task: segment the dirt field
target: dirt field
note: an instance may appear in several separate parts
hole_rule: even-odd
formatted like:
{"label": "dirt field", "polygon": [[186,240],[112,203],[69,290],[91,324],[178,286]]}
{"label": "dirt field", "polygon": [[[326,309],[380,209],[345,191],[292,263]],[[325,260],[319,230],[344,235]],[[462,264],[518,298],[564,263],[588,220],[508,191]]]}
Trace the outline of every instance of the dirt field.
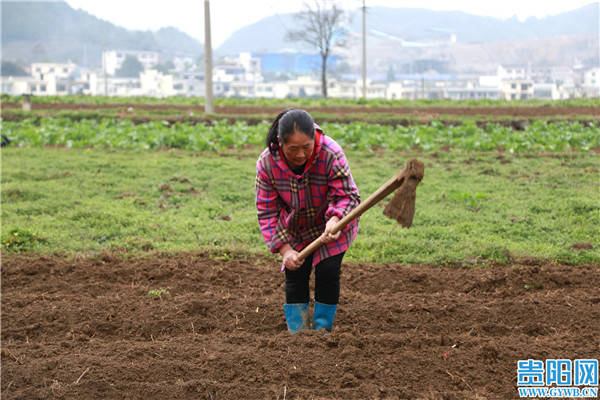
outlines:
{"label": "dirt field", "polygon": [[[516,360],[531,358],[597,358],[600,353],[600,267],[594,266],[525,265],[482,268],[343,264],[341,301],[334,332],[330,335],[309,331],[289,336],[283,317],[283,277],[276,262],[260,259],[212,260],[207,254],[181,254],[129,260],[108,254],[92,259],[67,260],[60,258],[4,255],[2,269],[2,399],[118,399],[379,399],[425,398],[430,399],[516,399]],[[148,299],[149,290],[164,288],[169,292],[160,299]]]}

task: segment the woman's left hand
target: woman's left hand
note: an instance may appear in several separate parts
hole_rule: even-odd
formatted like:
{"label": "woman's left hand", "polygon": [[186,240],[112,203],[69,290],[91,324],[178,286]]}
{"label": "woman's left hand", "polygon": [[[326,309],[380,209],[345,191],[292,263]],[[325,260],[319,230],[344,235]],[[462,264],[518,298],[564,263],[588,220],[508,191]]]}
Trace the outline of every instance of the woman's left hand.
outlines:
{"label": "woman's left hand", "polygon": [[335,225],[339,222],[339,218],[336,216],[332,216],[328,221],[326,224],[325,230],[321,237],[321,241],[325,244],[327,244],[335,241],[339,238],[341,234],[341,230],[336,233],[335,235],[331,233]]}

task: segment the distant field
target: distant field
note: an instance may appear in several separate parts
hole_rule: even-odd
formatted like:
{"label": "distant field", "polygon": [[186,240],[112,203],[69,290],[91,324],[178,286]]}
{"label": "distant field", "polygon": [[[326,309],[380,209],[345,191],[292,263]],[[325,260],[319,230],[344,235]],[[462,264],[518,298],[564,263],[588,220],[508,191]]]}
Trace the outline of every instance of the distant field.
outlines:
{"label": "distant field", "polygon": [[[374,107],[385,106],[408,107],[433,107],[437,106],[452,107],[470,107],[474,106],[489,107],[545,107],[549,106],[560,107],[595,107],[600,106],[600,98],[556,100],[541,100],[537,99],[513,101],[499,100],[467,100],[461,101],[445,99],[433,100],[417,100],[353,99],[319,98],[315,99],[303,98],[281,99],[254,98],[246,99],[222,98],[215,98],[213,103],[217,106],[230,107],[246,106],[275,107],[300,106],[305,107],[360,106]],[[176,105],[189,106],[204,106],[204,99],[197,97],[185,97],[177,96],[165,98],[147,97],[125,97],[109,96],[70,95],[68,96],[35,96],[31,98],[33,103],[45,104],[92,104],[96,105],[127,104]],[[18,103],[22,102],[22,96],[15,96],[1,95],[0,99],[5,103]]]}
{"label": "distant field", "polygon": [[30,118],[67,118],[76,121],[87,119],[119,119],[130,120],[137,124],[155,121],[166,122],[170,124],[183,123],[193,124],[225,121],[231,124],[242,121],[254,125],[273,120],[280,111],[289,107],[305,108],[320,123],[334,123],[351,124],[357,122],[395,126],[403,126],[429,124],[436,122],[449,126],[473,123],[481,127],[492,124],[500,124],[520,131],[530,122],[541,121],[548,123],[566,121],[592,125],[600,123],[600,99],[576,99],[560,101],[549,101],[533,100],[508,102],[483,100],[470,101],[434,100],[371,100],[313,99],[215,99],[214,113],[204,113],[203,98],[132,98],[77,96],[53,97],[34,97],[31,111],[23,111],[20,97],[3,96],[1,116],[4,121],[20,121]]}

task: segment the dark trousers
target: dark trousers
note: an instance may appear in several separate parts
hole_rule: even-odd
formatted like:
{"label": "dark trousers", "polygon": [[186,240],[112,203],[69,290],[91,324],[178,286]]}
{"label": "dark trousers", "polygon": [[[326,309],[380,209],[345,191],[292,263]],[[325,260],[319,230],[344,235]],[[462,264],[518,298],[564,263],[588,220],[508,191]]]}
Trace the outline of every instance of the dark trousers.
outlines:
{"label": "dark trousers", "polygon": [[[340,291],[340,280],[341,264],[344,253],[324,259],[315,266],[315,301],[326,304],[338,304]],[[285,269],[285,281],[286,303],[290,304],[297,303],[309,303],[309,281],[312,268],[313,256],[307,257],[301,267],[293,271]]]}

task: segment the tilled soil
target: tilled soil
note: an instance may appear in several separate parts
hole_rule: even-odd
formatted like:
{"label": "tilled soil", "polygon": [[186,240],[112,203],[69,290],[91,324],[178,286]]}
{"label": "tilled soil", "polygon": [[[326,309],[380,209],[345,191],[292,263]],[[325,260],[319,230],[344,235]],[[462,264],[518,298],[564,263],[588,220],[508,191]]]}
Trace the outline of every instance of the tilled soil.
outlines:
{"label": "tilled soil", "polygon": [[[343,264],[341,301],[333,334],[309,331],[288,335],[283,317],[283,276],[273,259],[241,258],[225,261],[203,254],[184,253],[130,258],[109,254],[70,260],[59,257],[24,255],[4,255],[2,268],[1,399],[300,399],[412,399],[516,399],[516,369],[518,359],[600,358],[600,266],[526,265],[478,267],[445,267],[355,264]],[[149,299],[149,290],[164,288],[169,292],[158,299]]]}

